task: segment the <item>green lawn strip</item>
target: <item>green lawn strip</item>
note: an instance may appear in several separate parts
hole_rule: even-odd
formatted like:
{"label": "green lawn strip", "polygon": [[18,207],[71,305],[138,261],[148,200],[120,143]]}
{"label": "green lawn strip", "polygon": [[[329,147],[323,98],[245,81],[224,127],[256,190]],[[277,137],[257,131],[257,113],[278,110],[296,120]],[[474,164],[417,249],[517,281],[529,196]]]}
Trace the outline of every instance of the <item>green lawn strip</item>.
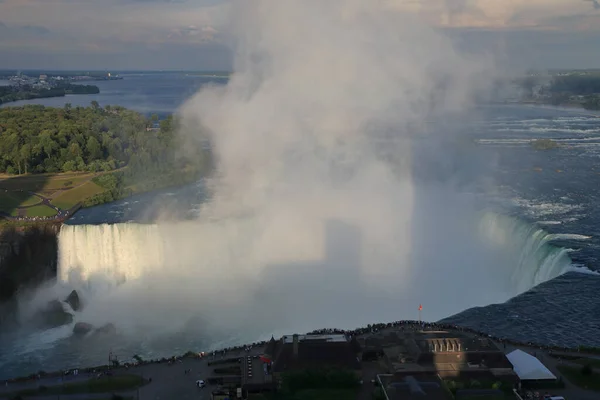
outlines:
{"label": "green lawn strip", "polygon": [[40,205],[31,207],[25,209],[26,215],[28,217],[51,217],[56,215],[58,213],[54,209],[46,205]]}
{"label": "green lawn strip", "polygon": [[560,365],[556,367],[564,376],[568,381],[577,386],[584,389],[596,391],[600,391],[600,373],[593,372],[587,375],[582,373],[582,368],[566,366],[567,365]]}
{"label": "green lawn strip", "polygon": [[91,178],[96,174],[90,173],[65,173],[61,174],[32,174],[12,176],[3,175],[0,179],[0,188],[12,190],[23,190],[37,193],[43,191],[59,190],[68,187],[72,187],[82,183],[87,179]]}
{"label": "green lawn strip", "polygon": [[36,205],[42,202],[42,200],[40,197],[33,195],[28,195],[28,196],[25,200],[21,202],[20,207],[27,207]]}
{"label": "green lawn strip", "polygon": [[138,375],[128,375],[105,376],[100,378],[93,378],[84,382],[65,383],[65,385],[43,386],[33,389],[28,389],[5,395],[5,397],[18,396],[52,396],[61,394],[68,395],[75,394],[98,393],[108,393],[115,392],[130,391],[144,385],[147,381]]}
{"label": "green lawn strip", "polygon": [[85,199],[102,192],[106,190],[93,182],[89,181],[80,186],[73,189],[67,190],[61,193],[51,200],[51,204],[55,205],[55,206],[65,210],[72,208],[75,205],[79,203],[84,201]]}
{"label": "green lawn strip", "polygon": [[600,359],[584,358],[579,358],[581,359],[573,360],[572,362],[583,366],[584,365],[589,365],[593,368],[595,368],[600,369]]}
{"label": "green lawn strip", "polygon": [[30,194],[26,192],[7,190],[9,191],[0,190],[0,211],[10,213],[18,207],[34,205],[40,203],[41,199],[38,197]]}

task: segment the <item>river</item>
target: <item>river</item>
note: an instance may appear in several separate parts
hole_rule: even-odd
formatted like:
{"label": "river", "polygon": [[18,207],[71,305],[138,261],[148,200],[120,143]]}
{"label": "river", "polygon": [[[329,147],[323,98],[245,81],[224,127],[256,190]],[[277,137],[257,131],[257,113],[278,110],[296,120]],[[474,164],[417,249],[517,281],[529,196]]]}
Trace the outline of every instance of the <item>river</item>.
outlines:
{"label": "river", "polygon": [[[471,300],[479,292],[474,288],[453,294],[459,299],[452,303],[468,309],[445,319],[501,336],[526,341],[573,346],[581,344],[600,347],[597,294],[600,290],[600,278],[595,271],[600,269],[600,152],[600,118],[581,111],[513,105],[482,107],[476,111],[477,117],[467,123],[468,138],[476,144],[476,157],[487,161],[484,174],[492,184],[475,187],[465,184],[469,192],[482,200],[488,211],[482,218],[486,231],[505,247],[515,265],[506,265],[515,284],[528,285],[525,293],[509,299],[500,293],[485,302]],[[155,253],[155,245],[193,247],[195,242],[172,243],[169,229],[145,228],[141,234],[137,222],[147,223],[156,220],[155,205],[160,204],[161,213],[177,212],[181,220],[197,217],[206,194],[202,181],[184,188],[159,191],[80,211],[64,229],[61,246],[63,266],[80,263],[88,264],[87,271],[118,267],[133,277],[150,264],[160,267],[163,254]],[[264,322],[265,332],[258,329],[232,332],[218,339],[216,335],[201,337],[185,323],[178,334],[155,337],[119,338],[109,343],[86,344],[68,338],[71,326],[25,337],[1,336],[0,378],[33,372],[43,365],[46,370],[103,363],[110,348],[127,359],[135,354],[153,357],[192,350],[210,350],[224,344],[256,339],[268,333],[273,321]],[[98,82],[101,94],[29,101],[11,104],[86,105],[94,99],[102,105],[117,104],[143,112],[164,114],[172,112],[209,79],[175,74],[126,75],[122,81]],[[443,306],[429,303],[424,294],[423,299],[411,298],[416,303],[370,314],[377,317],[391,319],[416,318],[417,304],[423,303],[423,319],[447,317],[432,310],[443,310]],[[486,260],[467,246],[458,249],[458,254],[432,239],[432,252],[446,252],[452,270],[460,271],[461,265],[452,263],[460,259],[481,261],[482,270]],[[444,167],[447,174],[459,176],[467,183],[473,179],[468,155],[465,162]],[[541,138],[550,138],[561,144],[560,148],[550,151],[536,151],[529,142]],[[460,243],[453,235],[454,226],[444,227],[444,210],[440,214],[440,230],[450,243]],[[79,256],[85,246],[99,247],[104,253]],[[503,273],[485,270],[490,279],[503,279]],[[189,235],[204,235],[202,241],[210,240],[210,233],[194,230]],[[422,179],[446,179],[445,175],[430,178],[424,171]],[[340,324],[354,320],[339,315]],[[398,311],[414,307],[414,313]],[[79,240],[79,247],[68,247]],[[455,236],[463,232],[456,227]],[[126,252],[120,259],[115,254]],[[154,310],[157,319],[161,310]]]}

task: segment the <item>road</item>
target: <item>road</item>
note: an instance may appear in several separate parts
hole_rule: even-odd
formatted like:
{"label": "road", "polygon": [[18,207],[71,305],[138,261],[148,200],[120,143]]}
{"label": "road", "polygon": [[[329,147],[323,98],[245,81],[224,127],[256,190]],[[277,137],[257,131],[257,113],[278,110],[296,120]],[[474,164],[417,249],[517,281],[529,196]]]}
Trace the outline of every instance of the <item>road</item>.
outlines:
{"label": "road", "polygon": [[[213,366],[208,366],[208,361],[213,360],[213,356],[209,355],[202,359],[184,358],[181,362],[153,364],[132,367],[127,370],[123,368],[114,370],[114,374],[136,374],[152,380],[150,383],[133,392],[119,392],[118,394],[144,400],[154,400],[187,399],[208,400],[212,391],[216,386],[208,386],[202,389],[197,388],[195,382],[199,379],[205,380],[212,375]],[[91,374],[81,373],[77,376],[67,376],[63,378],[43,378],[38,380],[12,384],[0,387],[0,399],[6,399],[5,393],[26,389],[35,389],[41,385],[48,386],[59,385],[63,382],[80,382],[92,378]],[[507,354],[516,349],[520,349],[537,357],[557,377],[562,376],[557,367],[561,364],[581,368],[581,365],[551,357],[547,351],[534,347],[497,343],[495,344]],[[565,389],[549,390],[551,394],[564,396],[568,400],[600,400],[600,393],[582,389],[570,383],[564,376]],[[96,394],[62,395],[59,399],[68,400],[89,400],[110,398],[110,393]],[[381,365],[366,363],[363,368],[363,379],[367,384],[379,370]],[[257,355],[261,353],[263,347],[257,347],[248,353],[244,351],[233,352],[223,355],[217,355],[216,359],[228,358],[247,355]],[[553,356],[562,355],[575,356],[599,359],[598,354],[589,354],[574,352],[553,352]],[[366,384],[358,398],[367,400],[370,396],[373,388]],[[59,398],[54,396],[43,396],[27,397],[28,400],[49,400]],[[185,373],[187,369],[191,370],[190,374]],[[600,369],[594,370],[600,374]]]}
{"label": "road", "polygon": [[[213,366],[208,366],[208,361],[213,360],[213,355],[200,359],[186,358],[172,364],[164,363],[150,364],[132,367],[127,370],[123,368],[115,369],[114,374],[134,374],[153,379],[150,383],[133,392],[118,392],[118,394],[144,400],[157,400],[186,399],[209,400],[212,391],[216,389],[216,385],[209,385],[201,389],[196,386],[196,380],[200,379],[205,380],[212,375]],[[0,399],[6,399],[5,394],[25,389],[34,389],[42,385],[47,386],[58,385],[62,382],[61,378],[41,378],[43,379],[0,387]],[[60,400],[89,400],[110,398],[110,393],[90,394],[64,395],[60,396]],[[228,358],[245,355],[257,355],[261,353],[262,347],[251,350],[249,353],[243,352],[230,352],[225,355],[217,355],[216,359]],[[91,378],[92,374],[81,374],[77,376],[71,376],[65,377],[64,382],[81,382]],[[25,398],[28,400],[53,400],[59,398],[54,394],[53,396],[31,396]],[[188,374],[184,374],[187,369],[192,371]]]}

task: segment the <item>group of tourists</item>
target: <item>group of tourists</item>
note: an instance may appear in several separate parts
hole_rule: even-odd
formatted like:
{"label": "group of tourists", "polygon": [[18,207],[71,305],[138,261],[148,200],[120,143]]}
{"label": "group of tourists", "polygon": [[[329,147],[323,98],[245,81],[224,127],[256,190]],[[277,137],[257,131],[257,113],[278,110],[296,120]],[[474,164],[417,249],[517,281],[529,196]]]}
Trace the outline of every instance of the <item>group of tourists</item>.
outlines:
{"label": "group of tourists", "polygon": [[[446,323],[429,323],[412,320],[402,320],[394,322],[373,324],[364,327],[351,330],[333,329],[321,329],[312,331],[308,334],[344,334],[350,336],[357,336],[376,332],[385,329],[393,328],[439,330],[450,330],[467,332],[491,339],[495,342],[517,346],[522,346],[533,347],[550,352],[596,352],[600,353],[600,349],[594,348],[581,347],[575,349],[566,347],[536,344],[532,342],[523,343],[515,340],[496,336],[477,331],[474,329]],[[185,355],[146,361],[141,359],[134,363],[126,363],[111,366],[110,368],[128,368],[137,365],[165,363],[169,365],[180,362],[183,358],[192,357],[200,359],[204,358],[205,352],[187,352]],[[213,358],[218,355],[224,357],[229,354],[234,354],[242,352],[247,352],[254,347],[266,345],[267,341],[262,341],[249,344],[228,347],[220,350],[211,351]],[[61,372],[53,373],[52,374],[40,372],[26,377],[10,380],[4,382],[17,382],[38,379],[42,376],[47,376],[60,375]],[[94,373],[109,369],[109,365],[103,367],[87,368],[82,368],[75,370],[87,373]]]}

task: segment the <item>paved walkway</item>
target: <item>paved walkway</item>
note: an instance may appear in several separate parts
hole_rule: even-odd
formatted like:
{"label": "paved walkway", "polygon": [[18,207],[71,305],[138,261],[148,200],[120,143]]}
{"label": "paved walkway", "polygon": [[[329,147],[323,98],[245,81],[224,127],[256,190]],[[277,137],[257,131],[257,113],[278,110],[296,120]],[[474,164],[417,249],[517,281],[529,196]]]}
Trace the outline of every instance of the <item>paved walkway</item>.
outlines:
{"label": "paved walkway", "polygon": [[[208,361],[213,360],[213,356],[209,355],[202,359],[194,359],[186,358],[172,364],[164,363],[138,366],[127,369],[121,368],[114,370],[114,374],[136,374],[153,381],[136,391],[122,392],[117,393],[125,396],[129,396],[135,399],[148,400],[190,399],[205,400],[210,399],[210,394],[216,387],[210,385],[202,389],[196,388],[195,381],[199,379],[205,380],[212,375],[213,366],[208,366]],[[48,386],[59,385],[63,382],[80,382],[92,378],[91,374],[81,373],[77,376],[55,377],[19,383],[14,383],[7,386],[0,386],[0,399],[6,399],[5,394],[25,389],[34,389],[42,385]],[[561,364],[581,368],[581,365],[567,360],[560,360],[551,356],[547,350],[542,350],[536,347],[509,345],[511,344],[496,343],[506,354],[518,348],[535,356],[554,374],[558,377],[562,376],[557,367]],[[570,383],[564,376],[565,389],[547,390],[550,394],[563,396],[568,400],[600,400],[600,393],[582,389]],[[60,399],[67,400],[90,400],[110,397],[110,393],[98,394],[61,395]],[[260,354],[263,348],[257,347],[248,353],[244,351],[230,352],[224,355],[217,355],[215,359],[229,358],[239,356]],[[575,352],[558,352],[552,351],[553,356],[565,356],[600,359],[599,355]],[[379,368],[376,364],[370,368],[363,368],[363,378],[367,383]],[[60,397],[55,396],[29,396],[26,400],[52,400]],[[372,389],[367,384],[361,398],[366,400]],[[187,369],[191,370],[191,374],[184,374]],[[594,368],[595,372],[600,373],[600,368]],[[538,390],[543,395],[546,390]]]}
{"label": "paved walkway", "polygon": [[[209,385],[201,389],[196,386],[195,382],[199,379],[205,380],[212,375],[213,366],[208,366],[208,361],[213,360],[213,355],[200,359],[186,358],[171,364],[166,363],[141,365],[127,369],[121,368],[112,371],[116,374],[135,374],[147,378],[151,378],[152,382],[134,391],[116,393],[124,396],[128,396],[142,400],[162,400],[181,399],[210,400],[211,392],[218,387]],[[34,389],[42,385],[48,386],[59,385],[62,381],[60,377],[54,377],[20,383],[0,387],[0,399],[8,399],[5,394],[26,389]],[[96,394],[61,395],[60,400],[86,400],[110,398],[112,393]],[[217,355],[215,359],[229,358],[246,355],[259,355],[264,348],[258,347],[248,352],[242,351],[236,352],[232,351],[224,355]],[[77,376],[66,376],[64,382],[82,382],[93,377],[92,374],[81,374]],[[54,400],[59,398],[56,394],[51,396],[28,396],[25,400]],[[191,369],[191,374],[185,374],[186,369]]]}
{"label": "paved walkway", "polygon": [[[26,206],[20,206],[16,208],[17,218],[7,213],[0,211],[0,216],[10,220],[24,219],[27,220],[35,221],[37,217],[27,217],[26,214],[28,208],[36,207],[42,205],[44,205],[53,209],[57,212],[56,216],[43,219],[48,221],[55,220],[60,220],[69,218],[72,215],[68,214],[68,210],[64,210],[52,204],[51,200],[66,191],[75,189],[88,183],[89,181],[98,176],[123,170],[126,167],[124,167],[111,171],[105,171],[98,173],[91,174],[81,181],[76,185],[55,190],[49,198],[36,192],[1,188],[0,190],[9,191],[19,191],[28,193],[30,195],[35,196],[41,199],[42,202]],[[73,179],[73,177],[65,177],[65,179]],[[62,211],[63,215],[60,214]]]}

